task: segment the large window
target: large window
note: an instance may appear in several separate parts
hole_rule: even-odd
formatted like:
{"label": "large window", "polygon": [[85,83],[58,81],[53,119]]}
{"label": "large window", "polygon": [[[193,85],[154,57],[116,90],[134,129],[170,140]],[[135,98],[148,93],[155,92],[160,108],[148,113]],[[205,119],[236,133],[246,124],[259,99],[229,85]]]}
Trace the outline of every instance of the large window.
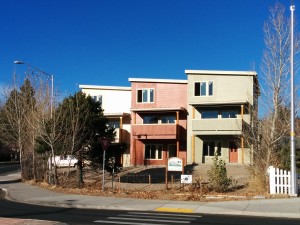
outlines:
{"label": "large window", "polygon": [[200,112],[201,114],[201,118],[204,119],[213,119],[218,118],[218,111],[216,110],[204,110]]}
{"label": "large window", "polygon": [[222,111],[221,114],[222,118],[237,118],[238,111],[236,110],[225,110],[227,111]]}
{"label": "large window", "polygon": [[152,144],[146,144],[145,147],[145,159],[151,159],[153,160],[158,159],[162,159],[162,145]]}
{"label": "large window", "polygon": [[212,96],[213,94],[213,82],[211,81],[203,81],[201,82],[195,82],[194,89],[194,95],[197,96]]}
{"label": "large window", "polygon": [[203,144],[203,156],[214,156],[216,154],[219,156],[221,156],[221,141],[204,141]]}
{"label": "large window", "polygon": [[144,116],[143,119],[143,123],[146,124],[158,124],[159,118],[158,116]]}
{"label": "large window", "polygon": [[239,113],[238,109],[232,108],[231,108],[225,109],[227,108],[221,109],[223,108],[217,109],[212,108],[210,109],[205,109],[201,108],[200,110],[198,107],[198,110],[201,115],[201,119],[206,119],[229,118],[237,118],[237,117]]}
{"label": "large window", "polygon": [[175,123],[176,118],[174,117],[176,116],[170,115],[163,115],[165,116],[161,116],[161,123],[164,124]]}
{"label": "large window", "polygon": [[167,114],[169,115],[149,115],[143,116],[143,124],[168,124],[175,123],[176,117],[175,119],[175,115],[171,115]]}
{"label": "large window", "polygon": [[141,90],[137,90],[137,102],[140,103],[150,103],[154,102],[154,89],[139,89]]}

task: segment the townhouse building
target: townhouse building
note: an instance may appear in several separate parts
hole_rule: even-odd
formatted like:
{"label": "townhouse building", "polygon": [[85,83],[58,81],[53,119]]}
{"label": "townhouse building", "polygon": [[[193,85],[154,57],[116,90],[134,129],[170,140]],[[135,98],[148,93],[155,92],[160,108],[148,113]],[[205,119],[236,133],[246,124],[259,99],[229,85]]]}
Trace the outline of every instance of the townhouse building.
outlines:
{"label": "townhouse building", "polygon": [[247,128],[252,127],[257,113],[257,102],[259,91],[257,76],[256,72],[252,71],[229,71],[195,70],[185,70],[187,76],[188,84],[188,92],[187,141],[187,164],[195,163],[199,164],[204,163],[211,163],[215,154],[216,154],[227,163],[252,164],[253,149],[251,143],[246,143],[244,139]]}
{"label": "townhouse building", "polygon": [[186,139],[187,97],[187,80],[156,79],[146,79],[130,78],[132,95],[131,96],[131,148],[130,152],[132,165],[166,165],[168,158],[175,157],[182,158],[186,163]]}
{"label": "townhouse building", "polygon": [[78,85],[82,92],[92,97],[96,101],[100,102],[101,107],[104,111],[104,115],[108,120],[108,125],[115,128],[116,135],[114,141],[113,139],[111,145],[117,145],[121,146],[121,144],[125,143],[127,147],[126,151],[120,157],[116,159],[116,162],[124,167],[130,166],[130,137],[131,123],[130,119],[131,97],[131,87],[109,86],[85,85]]}

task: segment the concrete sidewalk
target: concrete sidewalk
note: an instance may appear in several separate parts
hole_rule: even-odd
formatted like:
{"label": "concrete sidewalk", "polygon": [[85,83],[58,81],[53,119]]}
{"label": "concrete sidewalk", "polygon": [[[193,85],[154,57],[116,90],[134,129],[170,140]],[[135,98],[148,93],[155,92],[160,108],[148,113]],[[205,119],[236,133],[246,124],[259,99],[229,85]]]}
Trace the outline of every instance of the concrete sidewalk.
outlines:
{"label": "concrete sidewalk", "polygon": [[167,200],[152,200],[125,198],[120,198],[80,195],[75,195],[59,193],[24,183],[16,182],[16,180],[20,179],[20,174],[13,174],[5,176],[0,176],[0,188],[6,191],[8,198],[15,201],[33,204],[52,206],[79,208],[106,209],[132,210],[160,211],[194,213],[213,214],[236,215],[275,217],[300,218],[300,198],[267,199],[234,201],[214,202],[177,201]]}

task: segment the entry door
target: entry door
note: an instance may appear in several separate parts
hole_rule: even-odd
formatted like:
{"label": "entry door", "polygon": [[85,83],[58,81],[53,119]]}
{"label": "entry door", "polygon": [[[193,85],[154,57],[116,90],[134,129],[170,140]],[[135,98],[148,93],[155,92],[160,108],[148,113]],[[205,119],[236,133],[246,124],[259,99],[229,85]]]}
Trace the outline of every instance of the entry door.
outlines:
{"label": "entry door", "polygon": [[229,144],[229,162],[232,163],[237,163],[238,161],[238,148],[234,141],[230,141]]}

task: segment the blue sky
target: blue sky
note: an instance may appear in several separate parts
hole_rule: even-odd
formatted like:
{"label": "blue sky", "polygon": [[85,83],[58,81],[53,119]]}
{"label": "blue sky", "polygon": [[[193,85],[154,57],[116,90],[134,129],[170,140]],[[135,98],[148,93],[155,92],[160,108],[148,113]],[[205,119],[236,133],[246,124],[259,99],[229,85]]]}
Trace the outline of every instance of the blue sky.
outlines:
{"label": "blue sky", "polygon": [[[56,86],[65,94],[72,94],[78,90],[78,84],[121,86],[129,86],[128,78],[149,78],[186,79],[185,69],[209,70],[252,70],[253,68],[259,72],[264,45],[263,40],[263,25],[269,14],[269,9],[277,2],[285,4],[287,16],[290,15],[290,0],[284,0],[172,0],[0,0],[0,88],[3,84],[11,83],[14,66],[12,61],[17,60],[24,61],[54,76]],[[23,65],[16,65],[17,74],[22,74],[27,68]],[[295,17],[300,14],[300,2],[294,1],[296,6]]]}

